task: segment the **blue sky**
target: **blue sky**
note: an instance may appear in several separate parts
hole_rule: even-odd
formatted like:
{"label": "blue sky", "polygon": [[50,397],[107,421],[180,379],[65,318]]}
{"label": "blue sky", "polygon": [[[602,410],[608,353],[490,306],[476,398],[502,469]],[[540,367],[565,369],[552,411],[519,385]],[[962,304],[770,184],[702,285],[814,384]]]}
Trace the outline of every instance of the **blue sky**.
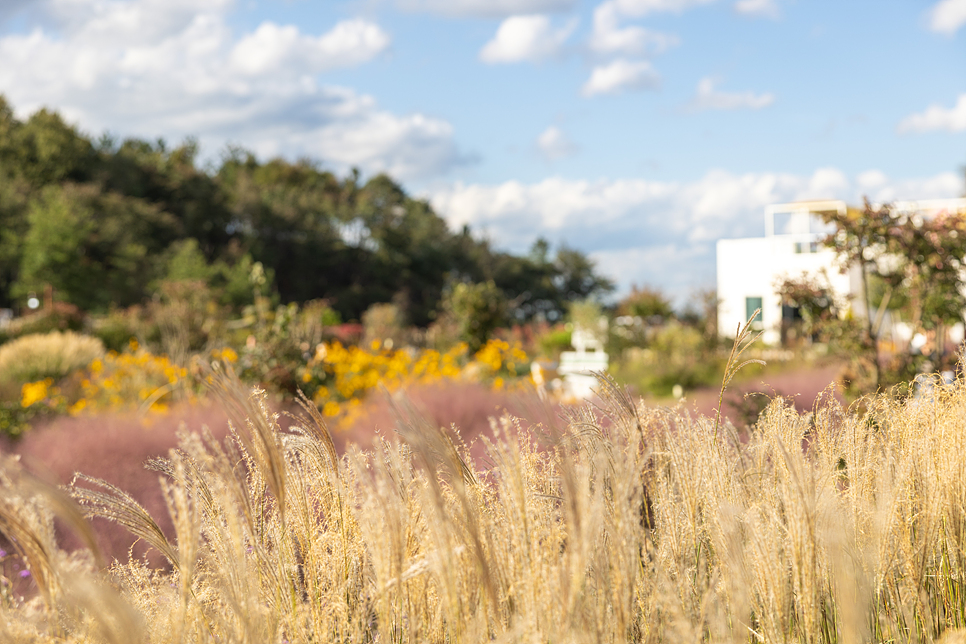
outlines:
{"label": "blue sky", "polygon": [[387,170],[413,193],[428,199],[455,226],[467,223],[502,247],[521,251],[538,236],[586,250],[626,289],[633,283],[664,287],[678,302],[714,283],[714,242],[719,238],[761,234],[764,204],[801,198],[888,199],[960,196],[964,190],[962,166],[966,163],[966,0],[328,0],[0,0],[0,90],[23,116],[44,105],[57,109],[87,132],[179,140],[196,136],[207,159],[216,159],[227,143],[245,146],[262,156],[309,157],[342,174],[355,165],[368,174]]}

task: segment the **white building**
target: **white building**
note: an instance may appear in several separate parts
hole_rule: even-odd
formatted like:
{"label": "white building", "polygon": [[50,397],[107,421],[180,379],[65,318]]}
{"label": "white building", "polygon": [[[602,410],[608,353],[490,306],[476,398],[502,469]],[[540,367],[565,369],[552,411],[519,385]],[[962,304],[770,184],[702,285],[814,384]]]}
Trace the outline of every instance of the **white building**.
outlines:
{"label": "white building", "polygon": [[[835,295],[850,302],[853,314],[865,316],[867,308],[861,297],[861,275],[857,266],[842,274],[835,252],[823,246],[822,240],[831,230],[821,221],[821,214],[828,212],[845,213],[847,206],[843,201],[811,201],[767,206],[765,213],[765,236],[760,238],[724,239],[717,242],[717,267],[718,327],[720,335],[733,337],[738,326],[744,323],[755,309],[760,308],[761,314],[757,327],[764,332],[762,339],[768,344],[777,344],[781,338],[782,317],[792,315],[792,310],[784,309],[775,288],[784,277],[797,277],[807,274],[826,282]],[[897,210],[929,217],[942,212],[960,212],[966,214],[966,199],[897,202]]]}

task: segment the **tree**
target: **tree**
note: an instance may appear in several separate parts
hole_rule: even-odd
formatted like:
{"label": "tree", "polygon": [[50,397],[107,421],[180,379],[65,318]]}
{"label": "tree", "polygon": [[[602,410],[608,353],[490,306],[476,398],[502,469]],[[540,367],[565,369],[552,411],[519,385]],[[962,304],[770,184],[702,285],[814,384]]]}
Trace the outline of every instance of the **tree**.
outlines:
{"label": "tree", "polygon": [[658,318],[663,321],[672,317],[674,313],[670,300],[659,289],[655,289],[633,285],[630,293],[618,303],[617,308],[618,314],[640,317],[646,320],[650,318]]}
{"label": "tree", "polygon": [[[822,216],[827,223],[834,224],[836,229],[825,241],[839,255],[843,270],[858,265],[862,279],[862,298],[867,312],[862,345],[872,356],[871,362],[876,388],[883,384],[879,358],[879,328],[892,299],[900,295],[907,300],[906,314],[914,331],[934,329],[940,337],[944,337],[944,327],[962,320],[963,312],[966,308],[966,286],[963,282],[963,259],[966,255],[966,217],[956,213],[941,213],[926,219],[921,213],[899,211],[893,204],[874,205],[865,200],[862,210],[850,209],[844,214],[829,212]],[[872,310],[870,279],[871,274],[881,280],[882,293],[876,312]],[[942,360],[942,343],[937,343],[935,359]]]}
{"label": "tree", "polygon": [[776,286],[776,291],[780,298],[783,306],[795,307],[800,317],[802,335],[809,339],[815,336],[827,333],[828,325],[839,317],[839,308],[831,288],[826,281],[806,274],[796,278],[787,277],[781,280]]}
{"label": "tree", "polygon": [[457,323],[461,339],[468,343],[471,352],[476,352],[483,346],[494,330],[505,324],[507,311],[506,300],[502,292],[492,280],[484,283],[458,283],[453,286],[444,303],[444,309]]}
{"label": "tree", "polygon": [[168,232],[169,237],[160,241],[164,246],[184,237],[195,239],[207,260],[212,261],[222,253],[233,237],[231,230],[231,214],[226,203],[226,195],[215,179],[195,165],[199,146],[192,139],[172,149],[160,140],[154,143],[136,139],[128,139],[115,149],[110,141],[105,141],[99,151],[100,155],[94,180],[106,191],[114,192],[153,203],[171,216],[174,224]]}
{"label": "tree", "polygon": [[469,231],[464,231],[464,250],[461,255],[471,259],[471,265],[466,269],[474,281],[493,280],[506,296],[512,318],[521,322],[537,318],[553,321],[564,319],[569,303],[589,298],[598,299],[614,289],[613,282],[597,273],[593,261],[580,251],[564,246],[559,247],[555,255],[551,257],[549,243],[540,237],[535,241],[528,255],[518,256],[494,251],[485,240],[479,241],[469,238]]}
{"label": "tree", "polygon": [[97,165],[97,155],[92,143],[64,121],[57,113],[42,109],[30,116],[26,122],[18,122],[6,101],[0,95],[0,165],[6,173],[25,178],[34,188],[66,181],[88,181]]}
{"label": "tree", "polygon": [[67,184],[63,187],[49,185],[30,205],[28,216],[29,228],[24,239],[19,279],[14,290],[19,295],[40,291],[49,283],[66,300],[86,310],[105,310],[112,304],[124,306],[139,302],[145,297],[147,282],[160,271],[156,259],[162,249],[153,240],[165,236],[157,233],[172,225],[170,216],[149,203],[112,193],[102,193],[96,186]]}
{"label": "tree", "polygon": [[556,271],[554,282],[565,301],[571,302],[601,296],[613,291],[615,287],[613,281],[596,273],[594,262],[578,250],[561,245],[557,252],[554,264]]}
{"label": "tree", "polygon": [[[409,322],[426,327],[438,313],[447,283],[495,283],[517,320],[560,319],[568,302],[609,293],[614,284],[596,273],[593,262],[581,252],[561,246],[553,257],[548,243],[539,239],[530,255],[521,257],[492,249],[488,241],[474,237],[467,227],[455,234],[425,200],[411,198],[396,181],[382,174],[363,182],[357,171],[341,178],[309,161],[260,160],[240,149],[230,149],[216,173],[197,167],[197,144],[191,140],[172,148],[163,141],[128,139],[119,143],[106,134],[96,143],[51,111],[41,110],[21,121],[0,96],[0,306],[12,304],[13,296],[52,283],[62,295],[86,307],[102,308],[108,303],[126,305],[146,296],[145,284],[159,285],[165,278],[203,278],[236,305],[247,299],[239,277],[258,261],[275,276],[274,285],[282,301],[328,300],[344,319],[357,319],[374,303],[393,302]],[[135,278],[117,272],[124,269],[143,271]],[[45,234],[53,243],[45,248]]]}

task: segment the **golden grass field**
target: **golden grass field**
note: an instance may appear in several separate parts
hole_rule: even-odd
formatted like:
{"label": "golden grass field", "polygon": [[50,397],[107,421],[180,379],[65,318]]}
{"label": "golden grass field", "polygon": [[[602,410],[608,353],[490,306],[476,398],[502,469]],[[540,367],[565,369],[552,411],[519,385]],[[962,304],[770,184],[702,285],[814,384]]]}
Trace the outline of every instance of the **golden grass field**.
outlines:
{"label": "golden grass field", "polygon": [[[308,404],[305,418],[284,432],[263,399],[225,378],[218,385],[235,430],[227,443],[185,432],[179,449],[150,465],[160,473],[174,529],[169,535],[123,491],[82,477],[66,492],[35,480],[12,459],[5,460],[0,497],[0,528],[23,558],[37,592],[22,599],[6,583],[0,596],[0,642],[232,642],[856,642],[959,641],[966,611],[966,383],[937,387],[930,396],[906,399],[881,395],[844,410],[830,395],[804,414],[777,397],[752,430],[740,437],[732,425],[677,409],[646,407],[604,380],[599,401],[559,415],[535,408],[527,421],[506,416],[492,421],[493,433],[473,449],[422,418],[402,397],[396,401],[399,436],[378,438],[371,450],[338,453],[322,417]],[[168,566],[150,569],[142,560],[103,562],[95,549],[68,553],[58,548],[51,518],[56,516],[94,544],[81,513],[118,521],[164,556]]]}

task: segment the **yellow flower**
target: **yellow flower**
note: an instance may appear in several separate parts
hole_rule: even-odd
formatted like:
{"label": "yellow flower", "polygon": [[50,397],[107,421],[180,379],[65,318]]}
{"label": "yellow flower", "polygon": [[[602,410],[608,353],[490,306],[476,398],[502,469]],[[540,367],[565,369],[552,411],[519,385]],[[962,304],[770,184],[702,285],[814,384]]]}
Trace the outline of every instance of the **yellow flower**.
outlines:
{"label": "yellow flower", "polygon": [[22,387],[21,396],[22,396],[21,405],[24,409],[36,403],[44,400],[48,394],[48,389],[52,383],[50,378],[43,380],[29,383],[25,383]]}
{"label": "yellow flower", "polygon": [[311,381],[312,379],[312,375],[310,371],[307,370],[302,373],[301,379],[303,383],[307,383]]}
{"label": "yellow flower", "polygon": [[333,401],[329,401],[325,403],[322,411],[325,416],[333,417],[339,414],[340,410],[340,406],[337,402]]}
{"label": "yellow flower", "polygon": [[81,397],[77,402],[70,406],[68,410],[71,415],[75,415],[79,413],[85,409],[87,405],[87,400]]}
{"label": "yellow flower", "polygon": [[220,353],[220,359],[229,363],[235,363],[238,359],[238,355],[231,347],[225,347]]}

